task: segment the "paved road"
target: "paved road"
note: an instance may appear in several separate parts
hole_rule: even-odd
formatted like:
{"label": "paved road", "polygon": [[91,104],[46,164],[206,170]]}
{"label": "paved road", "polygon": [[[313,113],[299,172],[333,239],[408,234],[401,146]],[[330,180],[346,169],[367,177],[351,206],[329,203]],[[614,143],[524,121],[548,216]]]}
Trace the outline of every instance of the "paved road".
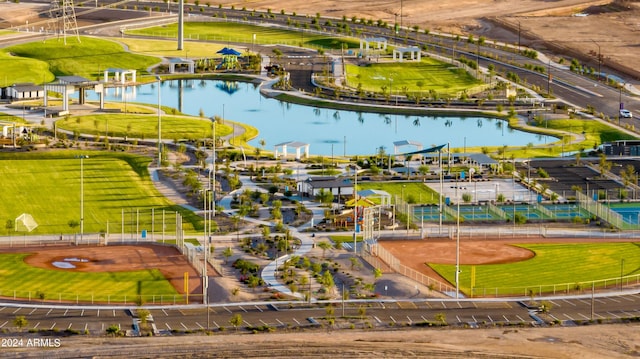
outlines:
{"label": "paved road", "polygon": [[[378,327],[385,327],[398,324],[409,324],[435,320],[436,315],[442,313],[450,325],[467,325],[472,327],[484,324],[507,324],[541,325],[537,306],[528,306],[530,298],[518,298],[509,300],[500,299],[494,300],[417,299],[409,301],[347,301],[343,303],[339,301],[333,301],[336,317],[360,317]],[[211,305],[208,309],[202,306],[148,306],[155,326],[159,333],[194,331],[206,329],[230,328],[229,320],[235,314],[241,314],[244,327],[269,326],[282,328],[314,325],[327,316],[326,307],[298,302],[259,302],[218,305]],[[73,330],[101,335],[109,325],[119,325],[122,330],[131,330],[136,308],[113,306],[88,306],[10,303],[0,304],[0,329],[14,329],[13,319],[17,316],[25,316],[29,323],[25,329]],[[618,295],[597,293],[593,298],[590,293],[578,298],[553,297],[544,299],[551,303],[552,308],[547,319],[556,320],[567,326],[591,320],[615,320],[640,316],[640,290],[634,290]]]}

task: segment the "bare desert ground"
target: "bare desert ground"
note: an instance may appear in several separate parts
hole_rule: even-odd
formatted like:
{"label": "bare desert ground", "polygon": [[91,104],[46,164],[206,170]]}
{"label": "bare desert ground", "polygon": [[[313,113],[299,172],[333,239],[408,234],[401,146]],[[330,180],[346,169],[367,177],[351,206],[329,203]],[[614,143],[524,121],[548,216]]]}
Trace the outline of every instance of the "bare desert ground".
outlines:
{"label": "bare desert ground", "polygon": [[211,358],[405,358],[409,357],[430,358],[555,358],[570,359],[625,358],[638,357],[640,353],[640,326],[628,324],[562,328],[501,328],[470,330],[441,330],[437,329],[378,331],[345,330],[339,331],[320,330],[287,332],[280,331],[268,334],[216,334],[209,336],[197,336],[134,338],[99,338],[73,337],[61,338],[61,348],[43,349],[26,348],[18,349],[2,349],[0,357],[38,358],[52,356],[58,357],[129,358]]}

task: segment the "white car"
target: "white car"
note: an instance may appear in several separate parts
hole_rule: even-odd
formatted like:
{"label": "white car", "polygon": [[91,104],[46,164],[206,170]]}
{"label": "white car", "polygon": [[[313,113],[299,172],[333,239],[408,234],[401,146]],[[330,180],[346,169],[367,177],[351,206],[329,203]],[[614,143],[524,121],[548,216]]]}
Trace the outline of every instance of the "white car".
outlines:
{"label": "white car", "polygon": [[620,116],[624,118],[633,118],[633,115],[631,111],[625,109],[621,109],[620,112]]}

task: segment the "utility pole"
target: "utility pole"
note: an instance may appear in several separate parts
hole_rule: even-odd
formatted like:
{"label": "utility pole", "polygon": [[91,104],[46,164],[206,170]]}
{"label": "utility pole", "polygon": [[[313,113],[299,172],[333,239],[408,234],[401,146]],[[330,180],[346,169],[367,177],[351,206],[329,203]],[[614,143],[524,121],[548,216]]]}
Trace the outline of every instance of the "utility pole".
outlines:
{"label": "utility pole", "polygon": [[521,50],[521,24],[519,20],[518,22],[518,52],[522,51]]}

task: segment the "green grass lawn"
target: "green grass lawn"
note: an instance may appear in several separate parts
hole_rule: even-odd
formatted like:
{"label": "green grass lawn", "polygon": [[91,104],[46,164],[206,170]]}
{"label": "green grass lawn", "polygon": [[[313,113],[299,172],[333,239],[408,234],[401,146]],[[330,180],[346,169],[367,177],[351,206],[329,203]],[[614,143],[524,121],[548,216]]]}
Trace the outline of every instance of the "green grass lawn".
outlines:
{"label": "green grass lawn", "polygon": [[[328,237],[335,243],[353,243],[353,236],[352,234],[350,235],[332,235]],[[357,235],[356,238],[356,242],[362,242],[363,238],[363,236],[361,235]]]}
{"label": "green grass lawn", "polygon": [[18,117],[4,113],[0,112],[0,122],[6,122],[13,123],[11,122],[22,123],[26,123],[27,121],[20,117]]}
{"label": "green grass lawn", "polygon": [[[250,49],[252,44],[276,44],[302,46],[306,47],[339,49],[344,42],[349,48],[359,47],[359,42],[354,39],[344,39],[327,35],[312,34],[286,30],[274,27],[258,26],[234,23],[212,22],[201,23],[195,22],[185,22],[184,27],[184,35],[186,39],[211,41],[225,44],[230,42],[245,43],[244,47]],[[132,30],[128,30],[126,34],[176,38],[178,29],[177,24],[171,24],[166,26]],[[253,36],[255,33],[255,41]]]}
{"label": "green grass lawn", "polygon": [[391,95],[421,92],[423,97],[428,97],[430,89],[434,91],[441,97],[454,96],[464,90],[471,92],[482,83],[466,72],[449,64],[425,57],[419,62],[398,62],[376,63],[364,66],[350,65],[346,66],[348,85],[354,88],[361,84],[363,90],[382,93],[391,93]]}
{"label": "green grass lawn", "polygon": [[[15,54],[8,48],[0,49],[0,87],[10,86],[15,83],[36,83],[40,84],[44,82],[49,82],[54,79],[54,75],[49,69],[48,63],[42,59],[31,58]],[[39,41],[37,44],[41,44]]]}
{"label": "green grass lawn", "polygon": [[541,120],[536,123],[537,127],[568,131],[574,133],[583,134],[586,138],[585,142],[594,145],[599,145],[605,142],[620,140],[626,140],[637,139],[637,137],[630,135],[611,126],[605,123],[595,120],[561,119],[562,120],[555,119],[546,121]]}
{"label": "green grass lawn", "polygon": [[[495,295],[495,287],[499,288],[498,294],[528,295],[527,287],[538,293],[542,285],[542,292],[553,292],[552,284],[566,284],[557,288],[558,292],[566,290],[567,283],[572,291],[577,284],[597,280],[619,278],[621,273],[621,260],[624,259],[624,275],[631,275],[640,273],[640,245],[636,243],[563,243],[561,244],[528,244],[519,246],[535,252],[535,257],[525,261],[506,264],[475,265],[475,293],[483,293],[483,288],[487,288],[487,294]],[[460,275],[460,287],[463,292],[470,294],[472,266],[463,264]],[[427,263],[451,283],[455,283],[455,266],[439,264]]]}
{"label": "green grass lawn", "polygon": [[217,58],[222,56],[216,52],[228,45],[224,44],[205,43],[203,42],[185,41],[182,50],[176,50],[176,40],[160,40],[146,39],[124,38],[112,38],[112,40],[126,45],[130,51],[140,54],[155,56],[180,57],[187,57],[191,58],[198,57]]}
{"label": "green grass lawn", "polygon": [[[159,233],[162,221],[162,210],[166,212],[165,232],[172,235],[175,225],[174,214],[177,210],[182,213],[185,231],[200,229],[202,220],[189,211],[185,210],[169,201],[156,190],[150,178],[147,168],[151,158],[121,153],[82,151],[62,151],[43,153],[0,153],[0,186],[3,190],[3,199],[0,203],[1,222],[6,223],[24,213],[30,213],[39,225],[31,234],[42,234],[79,233],[79,228],[70,226],[69,221],[80,221],[80,160],[73,157],[82,154],[90,157],[83,160],[84,174],[84,233],[97,233],[108,229],[112,236],[120,235],[122,228],[122,219],[124,210],[125,227],[124,232],[129,233],[144,229],[151,231],[151,209],[154,208],[155,222],[155,231]],[[17,234],[4,225],[0,229],[0,235]],[[138,220],[139,227],[135,227]]]}
{"label": "green grass lawn", "polygon": [[308,175],[317,176],[334,176],[339,174],[343,172],[342,171],[328,168],[323,170],[322,169],[318,170],[312,170],[307,172]]}
{"label": "green grass lawn", "polygon": [[[358,182],[358,191],[369,189],[385,191],[391,195],[393,204],[396,195],[399,199],[404,193],[404,199],[410,203],[433,204],[439,204],[439,194],[424,184],[419,182],[409,182],[405,183],[391,182]],[[371,201],[377,202],[374,197]]]}
{"label": "green grass lawn", "polygon": [[[70,75],[82,76],[91,80],[95,80],[102,76],[102,72],[107,68],[122,68],[139,70],[138,76],[147,72],[147,68],[160,62],[160,58],[129,53],[122,45],[112,41],[87,37],[81,37],[80,43],[74,38],[67,41],[67,45],[62,45],[58,39],[52,39],[11,46],[2,50],[3,57],[0,57],[0,61],[6,59],[8,63],[26,61],[20,65],[0,66],[0,79],[7,77],[12,78],[11,83],[27,81],[18,78],[30,78],[29,82],[40,83],[53,80],[53,76]],[[16,56],[8,58],[9,52]]]}
{"label": "green grass lawn", "polygon": [[[178,294],[174,288],[158,269],[120,272],[98,273],[73,272],[62,270],[48,270],[27,265],[23,260],[30,254],[24,253],[12,253],[10,254],[0,254],[0,260],[3,264],[0,270],[0,295],[4,296],[13,297],[15,291],[16,297],[38,299],[43,295],[45,300],[82,301],[123,302],[126,295],[128,302],[134,302],[140,294],[145,302],[152,301],[151,296],[165,296],[164,300],[168,302],[173,300],[173,296]],[[157,302],[161,299],[156,297]]]}
{"label": "green grass lawn", "polygon": [[[82,133],[104,136],[108,128],[109,136],[123,137],[127,136],[137,138],[157,138],[158,115],[105,114],[103,115],[90,115],[65,118],[56,122],[57,128],[72,131],[78,131]],[[192,139],[211,138],[212,123],[210,119],[194,117],[162,115],[162,138],[167,139]],[[225,136],[232,133],[232,129],[229,125],[216,123],[216,136]]]}

